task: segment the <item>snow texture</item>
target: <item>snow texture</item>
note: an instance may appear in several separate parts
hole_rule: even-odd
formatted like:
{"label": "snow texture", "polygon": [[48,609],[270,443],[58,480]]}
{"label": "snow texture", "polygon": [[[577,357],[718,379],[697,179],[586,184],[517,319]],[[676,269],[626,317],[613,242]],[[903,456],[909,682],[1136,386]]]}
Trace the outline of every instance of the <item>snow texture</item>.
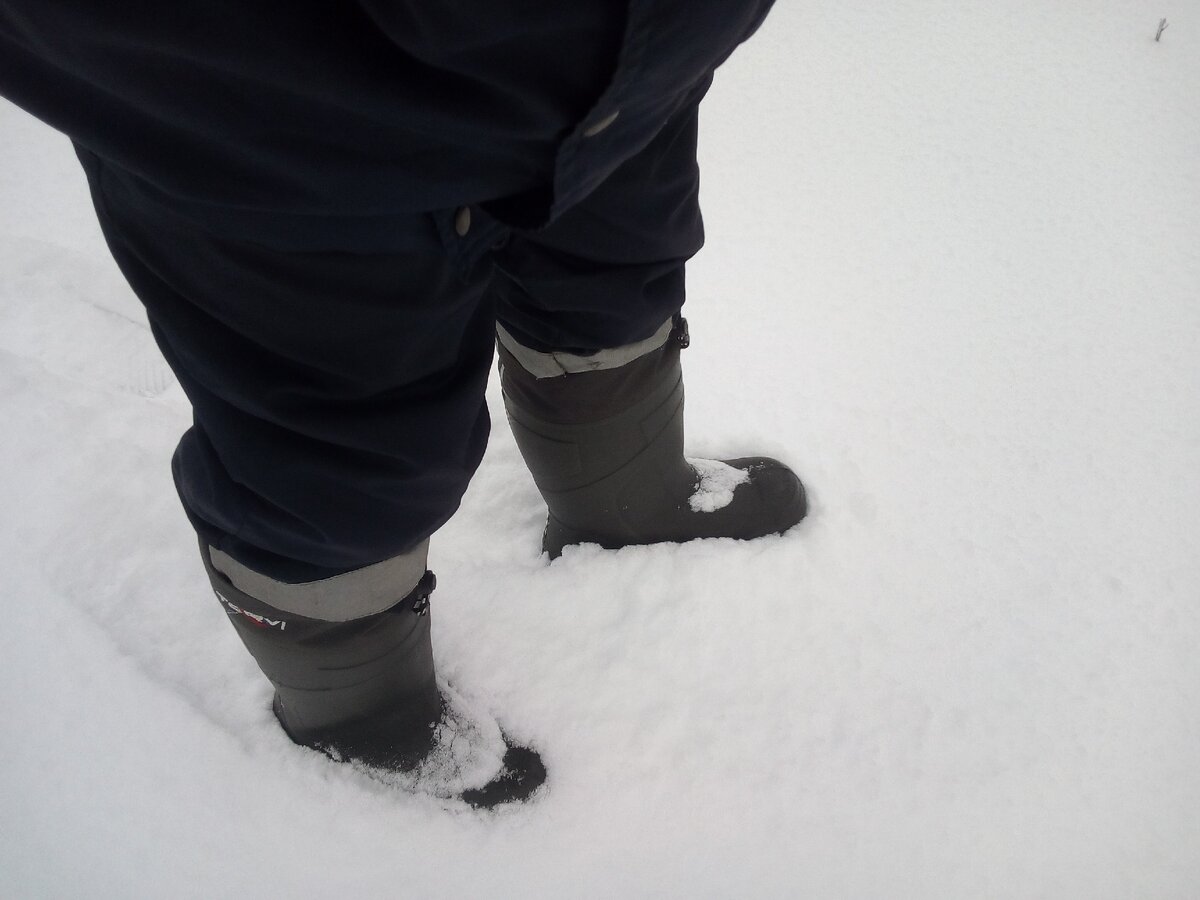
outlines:
{"label": "snow texture", "polygon": [[502,423],[460,512],[433,541],[435,650],[442,677],[514,737],[541,749],[551,776],[538,802],[503,814],[469,813],[427,793],[408,794],[290,743],[271,720],[270,691],[213,600],[171,485],[166,461],[190,413],[154,349],[142,313],[105,252],[68,142],[10,106],[0,106],[0,542],[6,616],[0,655],[0,894],[9,897],[452,897],[1193,898],[1200,894],[1200,103],[1200,9],[1194,0],[1001,3],[844,1],[783,4],[719,74],[701,118],[707,246],[688,271],[693,345],[687,354],[689,453],[712,458],[762,452],[793,464],[810,488],[810,518],[782,537],[607,550],[575,547],[551,564],[537,552],[545,511]]}
{"label": "snow texture", "polygon": [[434,731],[434,748],[414,772],[397,773],[361,765],[362,772],[402,792],[421,794],[448,800],[448,809],[466,806],[462,801],[454,802],[464,791],[483,787],[503,770],[503,759],[506,749],[502,733],[494,716],[485,708],[465,697],[453,685],[440,681],[439,688],[447,703],[445,715]]}
{"label": "snow texture", "polygon": [[718,460],[688,459],[688,463],[695,471],[699,480],[696,488],[689,500],[689,507],[696,512],[713,512],[727,506],[732,502],[737,486],[751,481],[748,470],[736,468]]}

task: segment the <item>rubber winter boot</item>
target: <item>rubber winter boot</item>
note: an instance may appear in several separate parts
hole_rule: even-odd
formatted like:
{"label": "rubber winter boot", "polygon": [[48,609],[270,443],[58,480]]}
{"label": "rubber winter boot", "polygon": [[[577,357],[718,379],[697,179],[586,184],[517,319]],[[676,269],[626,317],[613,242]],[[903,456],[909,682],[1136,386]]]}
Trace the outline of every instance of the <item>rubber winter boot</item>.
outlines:
{"label": "rubber winter boot", "polygon": [[[438,729],[448,711],[436,682],[430,636],[429,600],[437,581],[429,570],[402,600],[382,612],[345,621],[329,621],[293,614],[263,602],[236,587],[214,564],[211,549],[201,541],[201,555],[212,586],[246,648],[275,688],[273,711],[284,730],[295,743],[323,751],[336,761],[356,761],[385,772],[412,772],[436,749]],[[464,791],[460,798],[474,806],[488,808],[528,798],[544,781],[547,773],[536,751],[512,745],[505,739],[506,749],[501,770],[485,787]]]}
{"label": "rubber winter boot", "polygon": [[522,345],[503,329],[499,330],[500,373],[506,411],[517,443],[549,510],[542,546],[553,560],[569,544],[596,543],[608,549],[638,544],[681,542],[703,537],[750,539],[785,531],[803,519],[808,507],[802,483],[788,467],[771,458],[751,457],[721,461],[689,460],[684,457],[683,389],[680,353],[689,343],[686,321],[679,317],[646,342],[589,356],[535,351]]}

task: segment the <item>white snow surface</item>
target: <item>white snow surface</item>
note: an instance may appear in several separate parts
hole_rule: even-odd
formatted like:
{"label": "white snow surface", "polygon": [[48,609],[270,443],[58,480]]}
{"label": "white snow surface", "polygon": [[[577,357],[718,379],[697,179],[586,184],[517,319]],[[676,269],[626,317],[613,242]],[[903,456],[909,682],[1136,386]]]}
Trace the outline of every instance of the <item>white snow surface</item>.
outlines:
{"label": "white snow surface", "polygon": [[433,540],[435,643],[441,675],[516,737],[539,747],[551,771],[548,789],[534,804],[493,816],[398,791],[291,744],[272,722],[269,689],[212,598],[169,479],[167,460],[190,412],[154,348],[140,309],[104,249],[68,142],[11,106],[0,106],[0,570],[5,616],[0,656],[0,894],[9,897],[913,897],[1193,898],[1200,895],[1200,8],[1195,0],[971,3],[842,1],[784,4],[720,73],[702,115],[702,157],[708,245],[688,272],[693,346],[686,354],[690,455],[769,454],[795,465],[810,489],[810,518],[784,537],[603,551],[577,547],[551,565],[537,552],[544,511],[502,418],[462,510]]}

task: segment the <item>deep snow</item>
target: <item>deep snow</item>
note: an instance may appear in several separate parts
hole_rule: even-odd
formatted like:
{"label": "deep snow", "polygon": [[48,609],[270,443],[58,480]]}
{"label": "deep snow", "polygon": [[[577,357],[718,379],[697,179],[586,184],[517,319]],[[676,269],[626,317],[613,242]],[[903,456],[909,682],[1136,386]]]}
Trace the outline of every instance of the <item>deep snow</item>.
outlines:
{"label": "deep snow", "polygon": [[499,414],[488,455],[459,514],[433,541],[435,644],[442,675],[543,753],[552,773],[548,792],[529,807],[491,818],[396,792],[290,744],[271,722],[268,690],[211,597],[171,487],[166,460],[189,414],[100,238],[68,143],[11,106],[0,106],[0,542],[6,618],[0,645],[0,895],[19,897],[180,896],[565,897],[1194,897],[1200,894],[1200,3],[1022,0],[999,4],[857,2],[785,4],[719,74],[701,125],[709,244],[690,269],[689,455],[775,454],[799,468],[814,500],[810,519],[783,538],[608,551],[574,549],[550,566],[537,552],[543,509]]}

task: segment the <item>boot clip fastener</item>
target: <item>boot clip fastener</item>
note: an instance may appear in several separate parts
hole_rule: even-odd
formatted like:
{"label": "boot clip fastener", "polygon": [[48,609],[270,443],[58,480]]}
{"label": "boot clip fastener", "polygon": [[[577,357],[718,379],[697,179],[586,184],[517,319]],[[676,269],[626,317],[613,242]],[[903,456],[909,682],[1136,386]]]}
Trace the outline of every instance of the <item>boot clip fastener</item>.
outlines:
{"label": "boot clip fastener", "polygon": [[[427,570],[411,593],[404,599],[413,601],[408,608],[418,616],[425,616],[429,614],[430,596],[436,587],[436,578],[433,572]],[[404,605],[403,601],[396,609]]]}
{"label": "boot clip fastener", "polygon": [[680,350],[687,349],[690,345],[690,335],[687,320],[682,316],[676,316],[674,322],[674,326],[669,337],[670,340],[674,341]]}

